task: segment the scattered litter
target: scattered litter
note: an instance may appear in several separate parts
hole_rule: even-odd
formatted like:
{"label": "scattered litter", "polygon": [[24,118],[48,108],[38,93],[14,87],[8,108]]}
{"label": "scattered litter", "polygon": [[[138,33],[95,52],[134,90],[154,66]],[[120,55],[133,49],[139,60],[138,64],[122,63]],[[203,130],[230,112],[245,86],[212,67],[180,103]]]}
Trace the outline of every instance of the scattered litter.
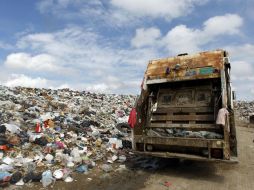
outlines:
{"label": "scattered litter", "polygon": [[[74,180],[71,175],[72,172],[83,173],[88,173],[94,168],[100,168],[104,174],[112,171],[114,167],[110,164],[103,164],[106,157],[112,164],[115,162],[125,162],[127,153],[123,152],[131,148],[130,129],[127,123],[129,114],[136,97],[131,95],[110,95],[85,92],[72,91],[68,89],[55,90],[17,87],[11,88],[5,87],[0,85],[0,157],[1,161],[0,168],[0,177],[4,178],[3,185],[11,185],[25,186],[34,182],[41,182],[44,188],[53,184],[57,180],[62,180],[66,182],[71,182]],[[88,178],[89,181],[93,179]]]}
{"label": "scattered litter", "polygon": [[223,137],[221,134],[213,132],[207,131],[189,131],[185,129],[175,129],[177,128],[169,129],[163,129],[157,128],[159,129],[150,129],[147,131],[147,135],[149,136],[166,137],[180,137],[197,138],[214,139],[222,139]]}
{"label": "scattered litter", "polygon": [[62,170],[61,169],[57,169],[59,170],[54,171],[53,175],[55,179],[56,178],[58,180],[63,178],[64,174]]}
{"label": "scattered litter", "polygon": [[11,184],[15,184],[21,180],[22,178],[22,173],[20,172],[14,172],[16,173],[12,174],[10,182]]}
{"label": "scattered litter", "polygon": [[42,180],[41,180],[43,187],[47,187],[48,186],[52,183],[53,183],[54,179],[52,175],[52,172],[49,170],[48,170],[42,173]]}
{"label": "scattered litter", "polygon": [[112,171],[113,170],[112,166],[107,164],[103,164],[101,167],[103,171],[108,172]]}
{"label": "scattered litter", "polygon": [[6,124],[2,124],[7,128],[5,129],[13,134],[19,134],[21,130],[20,127],[16,126],[18,125],[12,124],[8,124],[4,123]]}
{"label": "scattered litter", "polygon": [[172,186],[172,183],[167,181],[163,182],[165,183],[159,183],[162,185],[166,187],[168,187]]}
{"label": "scattered litter", "polygon": [[23,186],[25,184],[22,178],[21,180],[16,183],[15,185],[18,186]]}
{"label": "scattered litter", "polygon": [[117,160],[119,158],[115,155],[113,156],[111,157],[113,158],[111,158],[113,162]]}
{"label": "scattered litter", "polygon": [[13,159],[9,157],[6,157],[2,159],[2,162],[8,165],[10,165],[15,161]]}
{"label": "scattered litter", "polygon": [[73,178],[69,176],[67,177],[66,177],[64,181],[68,183],[71,182],[73,182]]}
{"label": "scattered litter", "polygon": [[88,166],[86,165],[81,165],[77,167],[76,170],[77,172],[82,173],[87,173],[88,171]]}

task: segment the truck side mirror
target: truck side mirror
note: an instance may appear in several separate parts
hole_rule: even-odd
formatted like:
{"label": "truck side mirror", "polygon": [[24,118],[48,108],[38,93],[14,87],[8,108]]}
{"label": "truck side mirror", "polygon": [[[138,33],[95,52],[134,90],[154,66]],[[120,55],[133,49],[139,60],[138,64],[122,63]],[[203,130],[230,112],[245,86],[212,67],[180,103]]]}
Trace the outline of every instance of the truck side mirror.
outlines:
{"label": "truck side mirror", "polygon": [[236,100],[236,95],[235,91],[232,91],[232,94],[233,100]]}

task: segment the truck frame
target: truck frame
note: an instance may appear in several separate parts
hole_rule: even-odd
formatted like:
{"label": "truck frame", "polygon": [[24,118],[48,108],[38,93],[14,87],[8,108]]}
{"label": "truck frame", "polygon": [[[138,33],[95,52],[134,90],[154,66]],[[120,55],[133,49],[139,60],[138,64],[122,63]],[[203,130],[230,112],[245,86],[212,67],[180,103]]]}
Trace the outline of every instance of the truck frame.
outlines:
{"label": "truck frame", "polygon": [[[217,50],[198,53],[193,55],[183,54],[173,57],[149,61],[142,84],[141,94],[137,99],[135,106],[136,112],[136,123],[132,131],[132,145],[135,152],[141,154],[159,157],[188,159],[191,160],[216,161],[237,162],[237,144],[234,113],[233,102],[233,96],[230,77],[230,71],[231,67],[229,62],[228,53],[223,50]],[[224,115],[225,125],[216,124],[219,110],[223,108],[226,110]]]}

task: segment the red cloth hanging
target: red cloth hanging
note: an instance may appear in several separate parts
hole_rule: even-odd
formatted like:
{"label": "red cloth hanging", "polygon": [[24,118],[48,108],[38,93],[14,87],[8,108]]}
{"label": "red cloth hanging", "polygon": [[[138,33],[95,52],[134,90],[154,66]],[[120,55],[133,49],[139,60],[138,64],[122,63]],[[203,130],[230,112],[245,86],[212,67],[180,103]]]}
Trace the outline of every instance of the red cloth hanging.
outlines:
{"label": "red cloth hanging", "polygon": [[133,108],[132,109],[129,116],[128,123],[129,124],[131,128],[135,128],[134,127],[136,123],[136,110],[137,109]]}
{"label": "red cloth hanging", "polygon": [[41,127],[39,122],[37,122],[35,130],[36,133],[41,133]]}

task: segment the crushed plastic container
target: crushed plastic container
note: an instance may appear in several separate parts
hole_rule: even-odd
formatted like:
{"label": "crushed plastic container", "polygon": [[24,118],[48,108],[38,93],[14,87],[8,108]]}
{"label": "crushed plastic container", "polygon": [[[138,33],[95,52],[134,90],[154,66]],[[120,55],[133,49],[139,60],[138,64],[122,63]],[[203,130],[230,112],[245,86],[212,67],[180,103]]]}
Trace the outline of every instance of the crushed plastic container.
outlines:
{"label": "crushed plastic container", "polygon": [[110,138],[109,141],[110,147],[116,149],[122,148],[123,147],[122,142],[122,140],[115,138]]}
{"label": "crushed plastic container", "polygon": [[112,166],[107,164],[103,164],[101,167],[102,170],[108,173],[109,172],[113,170]]}
{"label": "crushed plastic container", "polygon": [[44,188],[50,185],[51,184],[55,181],[52,175],[52,172],[49,170],[46,171],[42,173],[42,177],[41,181]]}
{"label": "crushed plastic container", "polygon": [[4,126],[5,126],[7,131],[9,131],[14,134],[19,134],[21,130],[20,127],[14,124],[6,124],[5,122]]}
{"label": "crushed plastic container", "polygon": [[77,172],[82,173],[87,173],[88,171],[88,166],[83,164],[79,166],[76,168],[76,170]]}

